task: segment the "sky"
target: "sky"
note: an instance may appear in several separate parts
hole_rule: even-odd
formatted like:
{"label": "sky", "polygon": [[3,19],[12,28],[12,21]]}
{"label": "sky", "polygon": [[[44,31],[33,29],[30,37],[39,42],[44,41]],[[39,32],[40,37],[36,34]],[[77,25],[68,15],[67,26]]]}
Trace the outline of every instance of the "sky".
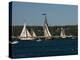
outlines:
{"label": "sky", "polygon": [[57,26],[64,25],[74,25],[78,24],[78,7],[75,5],[68,5],[54,4],[48,4],[44,3],[46,4],[41,3],[37,3],[23,2],[13,2],[12,5],[12,25],[24,25],[22,24],[26,23],[26,25],[31,25],[32,26],[33,25],[38,26],[42,26],[44,22],[44,16],[41,14],[46,13],[47,15],[47,17],[48,25],[52,26],[59,25]]}

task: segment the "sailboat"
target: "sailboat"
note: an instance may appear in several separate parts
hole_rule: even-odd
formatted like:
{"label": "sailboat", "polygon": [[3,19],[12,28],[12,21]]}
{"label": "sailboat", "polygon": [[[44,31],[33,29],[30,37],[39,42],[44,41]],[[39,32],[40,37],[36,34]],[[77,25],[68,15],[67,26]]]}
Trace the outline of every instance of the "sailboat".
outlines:
{"label": "sailboat", "polygon": [[52,36],[49,30],[47,20],[46,16],[45,15],[44,27],[43,25],[44,35],[45,39],[52,39]]}
{"label": "sailboat", "polygon": [[61,37],[62,38],[66,38],[65,32],[63,28],[61,28],[60,38]]}
{"label": "sailboat", "polygon": [[32,36],[29,31],[26,27],[26,25],[25,23],[21,33],[19,37],[19,39],[24,40],[33,40],[35,38],[32,38]]}

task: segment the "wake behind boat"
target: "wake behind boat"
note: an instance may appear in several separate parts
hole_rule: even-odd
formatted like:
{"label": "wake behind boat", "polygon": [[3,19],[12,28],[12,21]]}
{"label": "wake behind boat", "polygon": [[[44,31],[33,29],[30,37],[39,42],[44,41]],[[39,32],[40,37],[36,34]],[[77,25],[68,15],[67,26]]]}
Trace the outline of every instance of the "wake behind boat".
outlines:
{"label": "wake behind boat", "polygon": [[18,44],[20,42],[18,41],[12,41],[11,43],[11,41],[8,43],[13,44]]}

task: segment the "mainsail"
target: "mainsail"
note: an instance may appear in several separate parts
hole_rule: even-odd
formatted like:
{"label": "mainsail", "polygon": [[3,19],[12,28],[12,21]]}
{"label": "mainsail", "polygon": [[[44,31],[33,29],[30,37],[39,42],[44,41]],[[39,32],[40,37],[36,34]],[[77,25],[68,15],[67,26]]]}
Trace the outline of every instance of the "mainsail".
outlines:
{"label": "mainsail", "polygon": [[61,38],[66,38],[65,32],[63,28],[61,28],[61,33],[60,34]]}
{"label": "mainsail", "polygon": [[26,30],[26,24],[24,24],[24,26],[20,35],[20,37],[27,37]]}
{"label": "mainsail", "polygon": [[44,27],[43,25],[44,35],[46,37],[51,37],[51,34],[48,28],[48,25],[46,16],[45,16]]}

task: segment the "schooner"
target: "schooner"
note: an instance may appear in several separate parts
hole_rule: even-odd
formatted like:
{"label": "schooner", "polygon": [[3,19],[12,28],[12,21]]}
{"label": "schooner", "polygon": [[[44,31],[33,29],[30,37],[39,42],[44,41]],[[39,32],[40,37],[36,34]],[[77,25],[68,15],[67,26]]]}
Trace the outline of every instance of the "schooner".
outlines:
{"label": "schooner", "polygon": [[26,29],[26,25],[25,23],[21,33],[19,37],[19,39],[24,40],[34,40],[36,38],[33,38],[37,36],[35,34],[34,31],[32,36],[31,34],[27,28]]}

